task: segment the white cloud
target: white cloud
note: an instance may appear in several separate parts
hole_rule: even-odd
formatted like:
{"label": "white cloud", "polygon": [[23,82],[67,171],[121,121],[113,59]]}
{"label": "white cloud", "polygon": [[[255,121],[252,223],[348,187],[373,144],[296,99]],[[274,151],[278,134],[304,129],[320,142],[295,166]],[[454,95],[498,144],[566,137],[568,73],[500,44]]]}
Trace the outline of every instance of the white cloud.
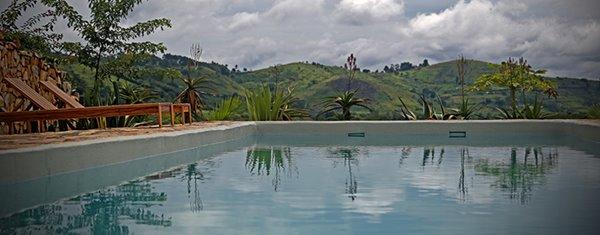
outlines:
{"label": "white cloud", "polygon": [[[186,55],[191,43],[201,42],[205,50],[205,60],[251,68],[258,68],[274,64],[308,60],[333,65],[342,65],[349,52],[358,54],[360,68],[380,69],[386,64],[408,61],[418,63],[427,57],[432,63],[453,59],[461,52],[470,58],[498,62],[512,56],[525,56],[535,67],[547,69],[553,74],[563,76],[583,76],[596,79],[600,74],[600,13],[597,9],[600,4],[597,0],[575,0],[571,1],[553,0],[473,0],[469,1],[435,0],[404,1],[400,0],[224,0],[173,0],[144,2],[127,18],[127,24],[163,17],[172,19],[173,27],[164,31],[160,31],[142,39],[166,43],[170,53]],[[78,36],[60,25],[55,28],[63,32],[68,40],[74,40]],[[77,9],[87,8],[85,4],[74,1]]]}
{"label": "white cloud", "polygon": [[234,30],[245,29],[251,26],[256,25],[259,21],[259,14],[257,13],[239,12],[241,13],[237,13],[231,17],[231,22],[226,29],[230,30]]}
{"label": "white cloud", "polygon": [[324,0],[278,0],[274,4],[265,14],[266,17],[273,18],[277,20],[289,20],[290,18],[301,17],[305,17],[311,15],[320,13]]}
{"label": "white cloud", "polygon": [[269,62],[273,63],[272,59],[280,52],[280,48],[278,43],[272,39],[267,37],[245,37],[236,41],[228,48],[236,54],[228,59],[234,64],[238,64],[240,68],[247,67],[252,68],[258,66],[266,66]]}
{"label": "white cloud", "polygon": [[396,16],[402,15],[404,8],[404,3],[393,0],[342,0],[337,6],[334,14],[338,20],[338,21],[355,25],[367,24],[376,21],[384,21]]}
{"label": "white cloud", "polygon": [[[476,59],[497,61],[505,59],[510,56],[516,57],[521,56],[527,57],[532,64],[545,68],[557,70],[569,62],[574,70],[570,75],[583,74],[591,76],[599,70],[583,66],[587,59],[595,57],[595,63],[600,59],[596,55],[600,52],[600,48],[597,43],[600,39],[600,25],[594,20],[583,23],[579,22],[575,23],[549,17],[537,18],[527,18],[527,6],[519,5],[510,7],[503,3],[496,3],[486,0],[474,0],[469,2],[461,1],[451,8],[438,13],[419,14],[408,22],[407,27],[401,27],[399,31],[406,38],[412,38],[411,42],[413,49],[425,57],[432,57],[438,60],[445,60],[454,58],[457,54],[462,53]],[[559,57],[560,64],[556,63]]]}

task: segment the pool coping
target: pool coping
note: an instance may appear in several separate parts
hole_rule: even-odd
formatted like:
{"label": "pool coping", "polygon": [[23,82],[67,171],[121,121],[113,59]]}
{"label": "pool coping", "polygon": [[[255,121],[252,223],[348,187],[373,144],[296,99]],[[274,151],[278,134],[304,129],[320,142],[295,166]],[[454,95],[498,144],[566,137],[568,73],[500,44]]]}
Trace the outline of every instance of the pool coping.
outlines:
{"label": "pool coping", "polygon": [[351,132],[359,132],[367,130],[377,133],[402,134],[418,133],[430,134],[435,133],[447,135],[450,130],[464,130],[474,134],[491,132],[495,134],[502,132],[510,133],[516,131],[531,132],[566,133],[600,143],[600,120],[564,120],[469,120],[435,121],[431,120],[417,121],[332,121],[250,122],[234,122],[230,125],[218,126],[201,129],[186,130],[107,138],[45,145],[0,151],[0,183],[15,182],[82,170],[130,161],[156,155],[179,151],[200,146],[224,142],[255,135],[274,135],[281,134],[336,135],[345,136]]}

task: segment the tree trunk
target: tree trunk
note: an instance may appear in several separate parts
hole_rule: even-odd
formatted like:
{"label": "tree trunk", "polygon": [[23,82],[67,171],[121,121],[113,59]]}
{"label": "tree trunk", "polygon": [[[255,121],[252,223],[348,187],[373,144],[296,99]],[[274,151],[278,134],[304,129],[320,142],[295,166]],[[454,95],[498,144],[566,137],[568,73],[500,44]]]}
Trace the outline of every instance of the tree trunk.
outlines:
{"label": "tree trunk", "polygon": [[101,59],[102,53],[104,49],[104,45],[101,45],[97,55],[95,67],[94,84],[91,100],[97,103],[94,105],[100,105],[99,79],[99,70]]}

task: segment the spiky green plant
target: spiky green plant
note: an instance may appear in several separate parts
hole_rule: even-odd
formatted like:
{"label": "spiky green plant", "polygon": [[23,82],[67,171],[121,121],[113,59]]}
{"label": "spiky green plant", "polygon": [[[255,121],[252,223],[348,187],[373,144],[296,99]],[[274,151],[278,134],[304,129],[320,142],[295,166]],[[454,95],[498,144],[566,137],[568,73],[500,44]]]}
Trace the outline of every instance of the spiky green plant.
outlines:
{"label": "spiky green plant", "polygon": [[205,103],[202,97],[209,94],[207,91],[212,91],[213,89],[209,82],[208,78],[204,77],[195,78],[185,77],[179,77],[184,84],[184,88],[175,99],[176,101],[190,104],[192,113],[196,113],[198,109],[201,113]]}
{"label": "spiky green plant", "polygon": [[531,119],[543,119],[549,117],[549,114],[545,113],[543,110],[543,99],[538,99],[538,96],[536,96],[533,103],[531,104],[530,104],[526,102],[521,112],[522,118]]}
{"label": "spiky green plant", "polygon": [[477,104],[472,104],[470,103],[468,98],[466,98],[462,100],[461,104],[457,110],[457,112],[456,114],[459,118],[464,119],[470,119],[474,114],[476,112],[480,109],[480,106]]}
{"label": "spiky green plant", "polygon": [[252,91],[248,90],[245,95],[246,103],[250,120],[255,121],[269,121],[290,120],[294,117],[300,116],[304,112],[300,109],[292,108],[292,104],[297,101],[297,99],[294,94],[293,89],[290,88],[286,89],[280,89],[276,86],[272,92],[268,85],[264,85]]}
{"label": "spiky green plant", "polygon": [[222,100],[213,110],[206,111],[205,114],[206,119],[209,120],[214,121],[231,120],[232,116],[238,112],[242,105],[242,100],[238,97],[233,96],[227,99]]}
{"label": "spiky green plant", "polygon": [[341,111],[340,120],[351,120],[352,116],[351,111],[352,107],[361,107],[366,109],[372,112],[372,109],[366,105],[369,99],[356,98],[357,90],[347,91],[343,92],[336,96],[330,96],[325,98],[322,103],[323,109],[317,116],[317,118],[324,114],[336,111]]}
{"label": "spiky green plant", "polygon": [[131,85],[130,83],[126,82],[122,83],[121,83],[119,91],[121,97],[125,103],[130,104],[144,103],[151,99],[157,98],[158,96],[150,90],[146,88],[138,86]]}
{"label": "spiky green plant", "polygon": [[500,107],[495,107],[494,109],[499,112],[498,118],[503,119],[519,119],[523,116],[518,108],[514,112],[511,110]]}
{"label": "spiky green plant", "polygon": [[600,119],[600,104],[593,104],[588,111],[587,116],[588,118],[595,119]]}
{"label": "spiky green plant", "polygon": [[[120,83],[118,91],[122,100],[128,104],[132,104],[143,103],[158,97],[158,96],[148,89],[143,87],[132,85],[128,82]],[[120,127],[129,127],[141,124],[147,123],[148,119],[146,116],[126,116],[122,117],[115,117],[112,121],[115,126]]]}
{"label": "spiky green plant", "polygon": [[402,105],[402,107],[400,107],[400,110],[402,114],[402,118],[405,120],[418,120],[417,115],[415,115],[415,113],[410,110],[402,99],[401,97],[398,97]]}
{"label": "spiky green plant", "polygon": [[423,110],[422,117],[423,119],[432,120],[450,120],[457,119],[456,115],[454,114],[458,111],[454,109],[449,109],[445,108],[441,99],[438,95],[437,98],[440,107],[441,113],[436,113],[436,112],[432,104],[426,99],[424,95],[421,95],[420,97],[423,104]]}

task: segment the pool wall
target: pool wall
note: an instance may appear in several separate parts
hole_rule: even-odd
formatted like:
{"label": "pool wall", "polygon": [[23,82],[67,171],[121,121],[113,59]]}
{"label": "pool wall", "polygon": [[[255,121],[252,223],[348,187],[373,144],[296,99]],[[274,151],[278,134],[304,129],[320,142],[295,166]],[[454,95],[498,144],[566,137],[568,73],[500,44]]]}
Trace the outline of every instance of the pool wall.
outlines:
{"label": "pool wall", "polygon": [[[567,143],[571,145],[580,145],[584,148],[591,146],[582,142],[600,143],[600,122],[581,120],[495,120],[493,121],[343,121],[335,122],[301,121],[291,122],[240,122],[230,125],[204,129],[105,139],[58,144],[4,151],[0,151],[0,185],[68,173],[148,158],[186,149],[229,142],[237,139],[252,138],[286,141],[281,136],[300,136],[310,145],[320,141],[319,137],[344,141],[349,144],[361,144],[361,137],[348,142],[349,133],[364,134],[368,137],[379,136],[378,142],[398,143],[398,138],[403,138],[404,143],[418,143],[425,138],[429,141],[436,140],[442,142],[447,141],[452,132],[464,132],[470,144],[494,135],[506,138],[495,138],[491,141],[505,141],[507,145],[527,141],[530,137],[544,140],[549,144]],[[396,138],[395,142],[390,140]]]}
{"label": "pool wall", "polygon": [[256,125],[251,122],[241,122],[232,125],[201,129],[144,135],[120,137],[86,141],[47,145],[36,147],[11,150],[0,152],[0,185],[78,171],[141,159],[151,158],[156,156],[187,149],[228,142],[249,137],[256,133]]}

